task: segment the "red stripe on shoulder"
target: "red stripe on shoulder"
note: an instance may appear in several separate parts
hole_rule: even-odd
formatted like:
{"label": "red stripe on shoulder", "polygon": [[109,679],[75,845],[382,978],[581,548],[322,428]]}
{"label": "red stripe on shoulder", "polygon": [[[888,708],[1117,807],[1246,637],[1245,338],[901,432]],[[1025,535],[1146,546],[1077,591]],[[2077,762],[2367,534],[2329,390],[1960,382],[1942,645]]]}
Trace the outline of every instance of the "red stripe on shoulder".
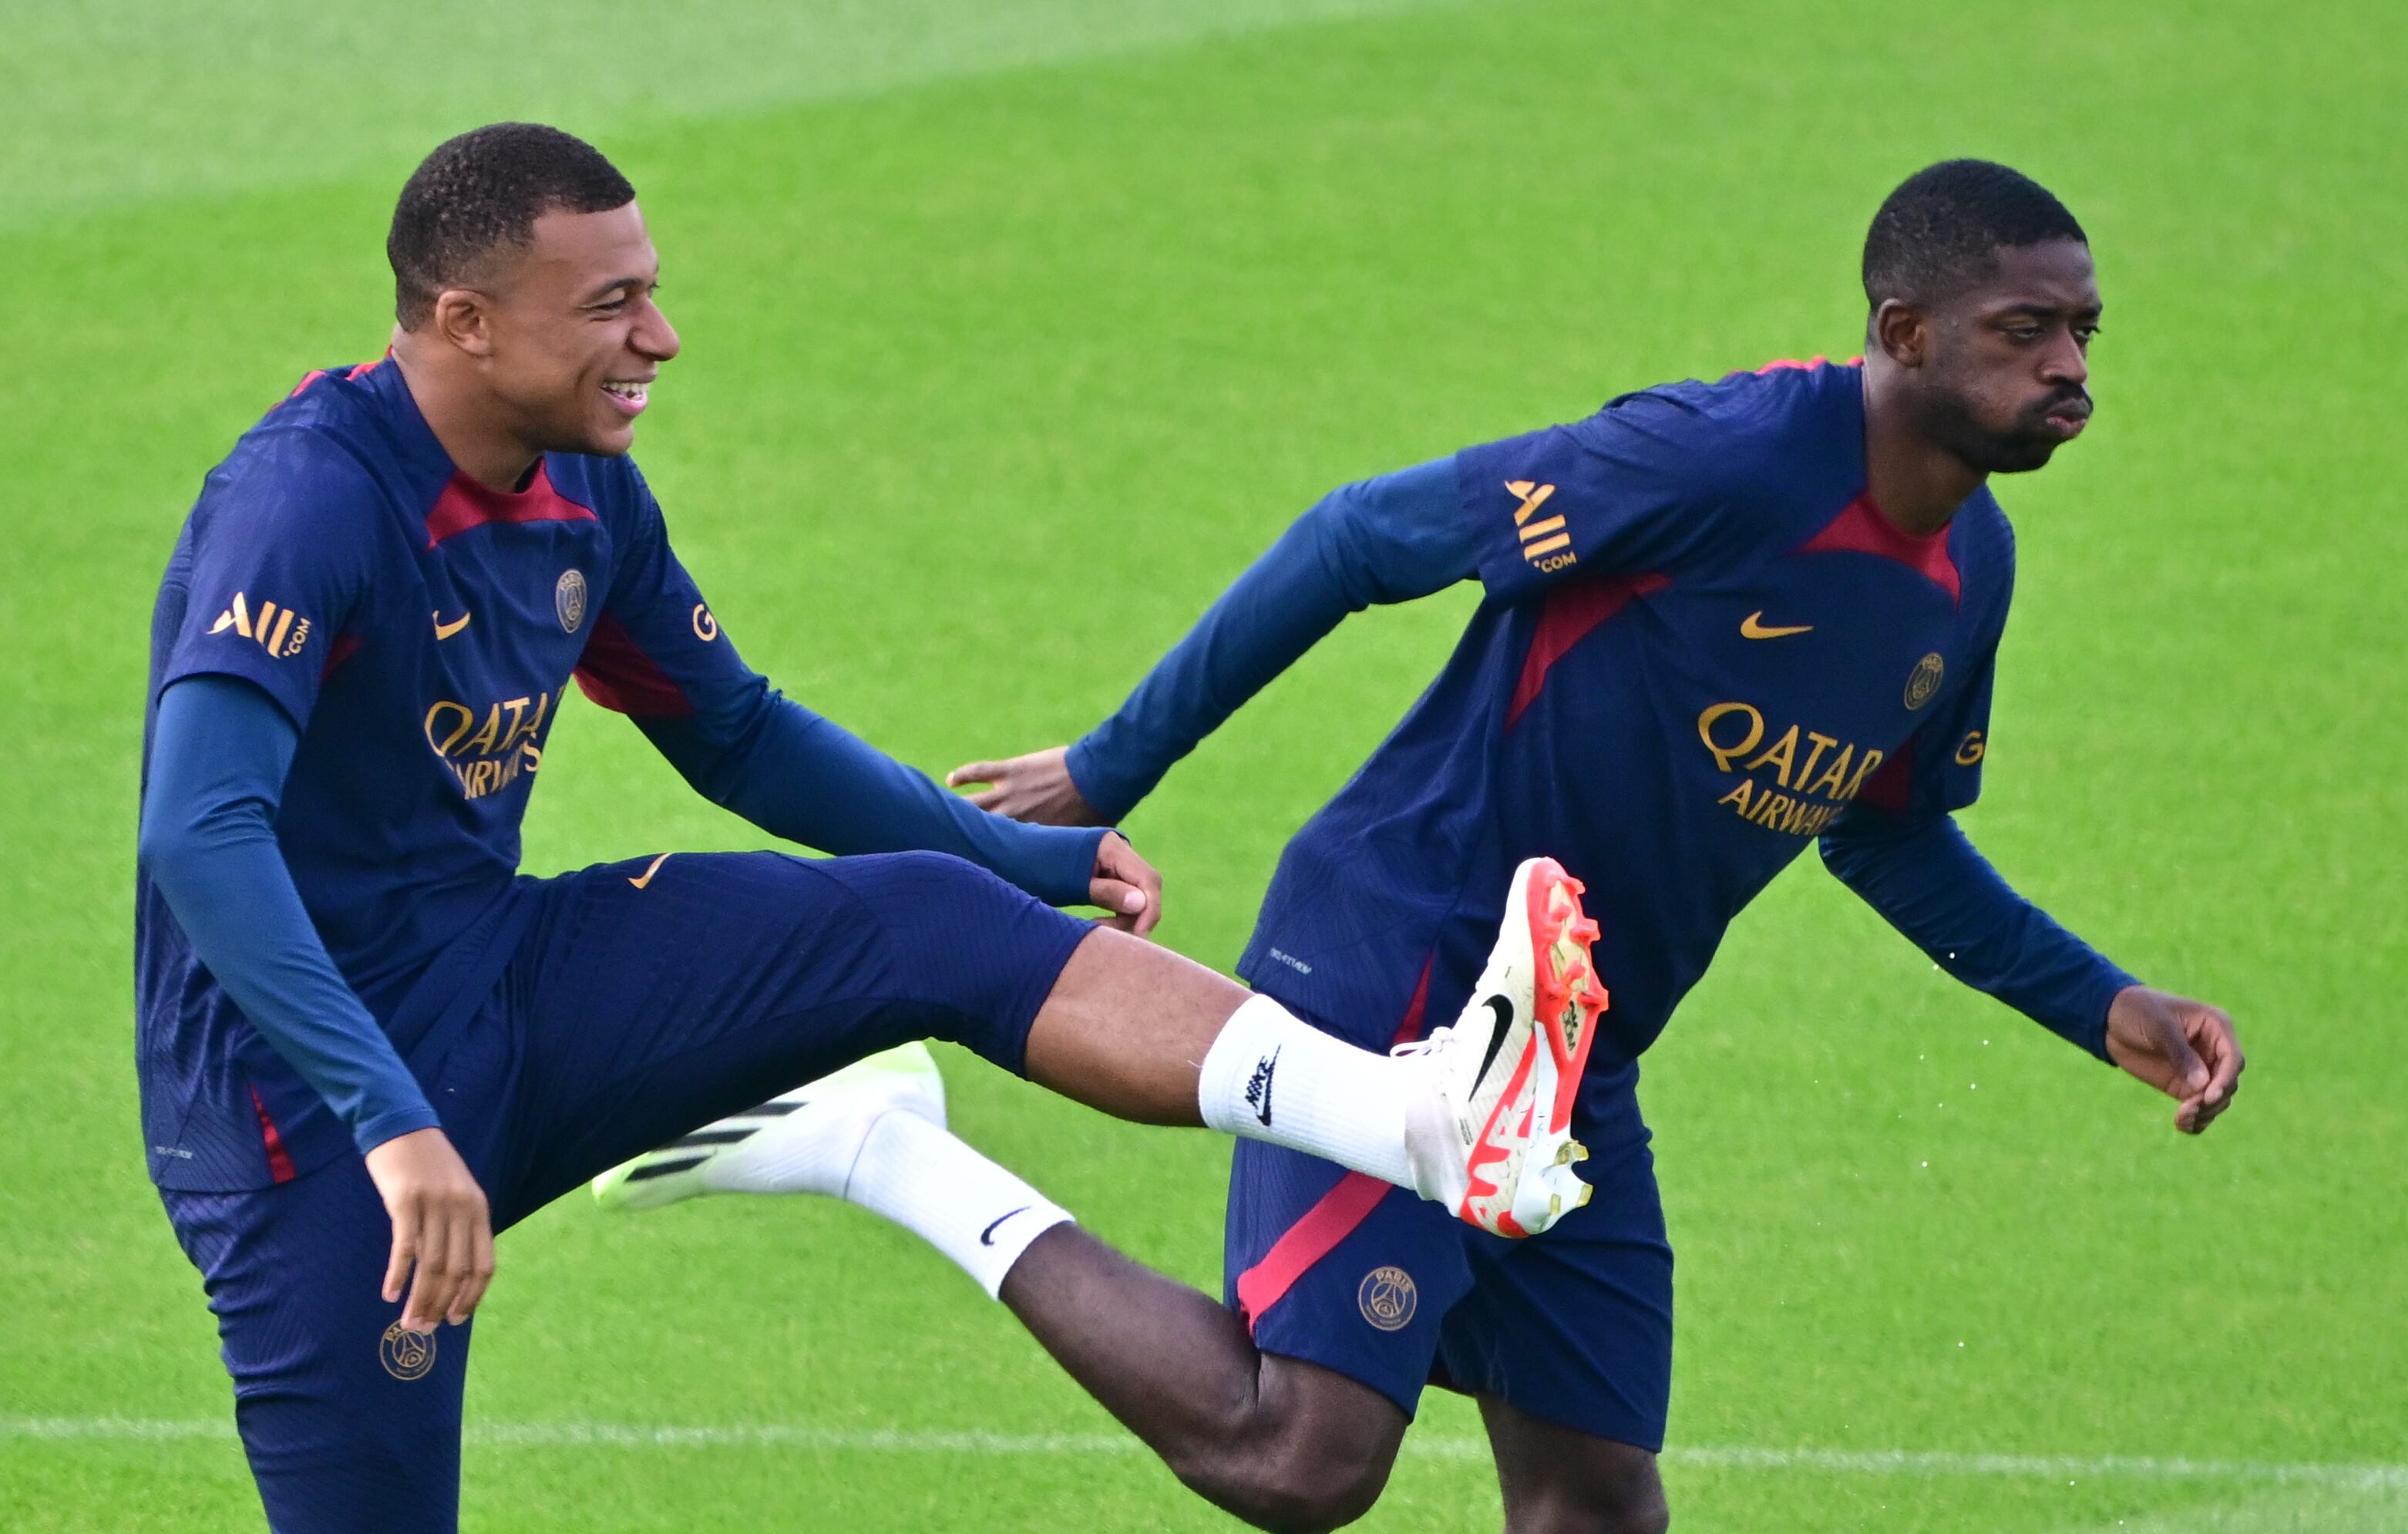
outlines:
{"label": "red stripe on shoulder", "polygon": [[427,512],[425,522],[428,548],[477,526],[496,523],[516,523],[599,520],[592,509],[560,495],[549,480],[548,466],[539,465],[534,481],[523,492],[497,492],[456,471]]}
{"label": "red stripe on shoulder", "polygon": [[1670,578],[1653,572],[1630,576],[1577,580],[1558,585],[1547,595],[1508,710],[1506,727],[1511,728],[1543,689],[1548,672],[1578,641],[1622,611],[1632,600],[1667,588]]}
{"label": "red stripe on shoulder", "polygon": [[[296,397],[320,380],[333,376],[337,370],[321,368],[310,370],[294,386],[287,398]],[[355,380],[371,372],[392,356],[389,349],[384,356],[371,361],[360,364],[340,372],[345,380]]]}
{"label": "red stripe on shoulder", "polygon": [[1779,371],[1791,370],[1810,371],[1818,367],[1832,366],[1860,367],[1865,360],[1860,355],[1849,358],[1842,364],[1832,364],[1825,355],[1817,354],[1804,361],[1790,359],[1774,359],[1755,369],[1738,369],[1725,376],[1725,380],[1750,376],[1766,376]]}
{"label": "red stripe on shoulder", "polygon": [[680,718],[693,715],[695,707],[686,694],[641,647],[619,621],[606,610],[596,617],[591,636],[573,675],[586,695],[600,706],[632,717]]}
{"label": "red stripe on shoulder", "polygon": [[1859,494],[1828,523],[1794,552],[1801,553],[1823,552],[1856,552],[1887,558],[1917,571],[1942,588],[1954,602],[1961,599],[1961,577],[1948,548],[1948,529],[1918,538],[1902,532],[1881,514],[1869,494]]}

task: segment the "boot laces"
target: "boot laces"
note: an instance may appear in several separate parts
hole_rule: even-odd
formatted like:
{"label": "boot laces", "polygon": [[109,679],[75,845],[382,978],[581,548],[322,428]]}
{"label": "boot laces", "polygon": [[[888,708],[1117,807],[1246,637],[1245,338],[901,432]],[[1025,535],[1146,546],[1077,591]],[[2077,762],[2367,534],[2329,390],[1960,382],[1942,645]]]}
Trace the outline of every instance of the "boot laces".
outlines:
{"label": "boot laces", "polygon": [[1426,1038],[1394,1045],[1389,1052],[1391,1057],[1403,1058],[1440,1055],[1447,1052],[1455,1041],[1455,1030],[1453,1025],[1436,1027]]}

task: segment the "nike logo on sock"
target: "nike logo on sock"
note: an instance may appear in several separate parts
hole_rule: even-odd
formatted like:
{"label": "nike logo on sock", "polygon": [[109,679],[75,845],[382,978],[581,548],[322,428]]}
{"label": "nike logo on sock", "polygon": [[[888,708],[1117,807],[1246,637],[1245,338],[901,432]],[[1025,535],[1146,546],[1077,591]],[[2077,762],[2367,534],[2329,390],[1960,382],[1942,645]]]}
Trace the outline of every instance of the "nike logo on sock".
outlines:
{"label": "nike logo on sock", "polygon": [[1244,1095],[1246,1103],[1254,1109],[1258,1121],[1268,1128],[1271,1123],[1271,1095],[1274,1070],[1281,1052],[1276,1047],[1272,1053],[1259,1061],[1250,1079]]}
{"label": "nike logo on sock", "polygon": [[1485,1003],[1493,1011],[1495,1019],[1492,1034],[1478,1072],[1474,1078],[1475,1082],[1484,1080],[1496,1059],[1513,1021],[1513,1009],[1511,999],[1501,995],[1492,995],[1485,998]]}
{"label": "nike logo on sock", "polygon": [[1028,1211],[1032,1206],[1020,1206],[997,1217],[983,1229],[980,1238],[981,1246],[992,1247],[994,1233],[1002,1224],[1018,1214]]}

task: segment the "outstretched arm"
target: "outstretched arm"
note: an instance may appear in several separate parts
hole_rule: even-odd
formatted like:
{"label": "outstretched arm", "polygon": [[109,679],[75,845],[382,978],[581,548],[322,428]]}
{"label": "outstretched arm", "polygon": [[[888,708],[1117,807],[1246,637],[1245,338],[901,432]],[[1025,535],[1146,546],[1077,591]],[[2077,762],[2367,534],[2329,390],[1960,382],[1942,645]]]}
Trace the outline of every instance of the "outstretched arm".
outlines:
{"label": "outstretched arm", "polygon": [[1836,824],[1820,843],[1826,865],[1948,973],[2017,1009],[2053,1031],[2179,1099],[2176,1126],[2188,1134],[2200,1132],[2229,1105],[2244,1063],[2229,1017],[2216,1008],[2149,989],[2014,892],[1977,851],[1948,814],[1906,819],[1858,807]]}
{"label": "outstretched arm", "polygon": [[1072,830],[1024,824],[986,813],[826,719],[769,691],[745,719],[717,722],[701,717],[639,720],[647,735],[698,792],[776,836],[840,855],[910,850],[943,851],[977,863],[1051,904],[1098,904],[1114,912],[1119,924],[1142,935],[1158,920],[1160,879],[1120,838],[1101,830]]}
{"label": "outstretched arm", "polygon": [[988,783],[969,802],[999,814],[1056,824],[1105,824],[1121,818],[1146,796],[1171,766],[1354,610],[1427,595],[1471,576],[1478,559],[1477,526],[1462,510],[1454,462],[1447,458],[1342,487],[1311,509],[1219,598],[1183,639],[1158,663],[1116,713],[1075,745],[1011,759],[967,764],[948,774],[948,784]]}

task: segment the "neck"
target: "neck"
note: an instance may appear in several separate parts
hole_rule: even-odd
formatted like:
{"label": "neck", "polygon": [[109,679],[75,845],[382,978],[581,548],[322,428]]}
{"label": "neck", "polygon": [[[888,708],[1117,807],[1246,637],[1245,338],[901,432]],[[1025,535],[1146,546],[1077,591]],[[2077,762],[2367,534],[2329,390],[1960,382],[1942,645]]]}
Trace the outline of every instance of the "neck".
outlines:
{"label": "neck", "polygon": [[1925,538],[1944,529],[1957,508],[1987,477],[1914,427],[1908,399],[1892,368],[1878,366],[1870,356],[1863,374],[1867,490],[1880,514],[1903,533]]}
{"label": "neck", "polygon": [[457,470],[495,491],[514,492],[541,456],[498,419],[500,413],[463,358],[430,355],[408,331],[395,330],[393,348],[395,363],[419,411]]}

